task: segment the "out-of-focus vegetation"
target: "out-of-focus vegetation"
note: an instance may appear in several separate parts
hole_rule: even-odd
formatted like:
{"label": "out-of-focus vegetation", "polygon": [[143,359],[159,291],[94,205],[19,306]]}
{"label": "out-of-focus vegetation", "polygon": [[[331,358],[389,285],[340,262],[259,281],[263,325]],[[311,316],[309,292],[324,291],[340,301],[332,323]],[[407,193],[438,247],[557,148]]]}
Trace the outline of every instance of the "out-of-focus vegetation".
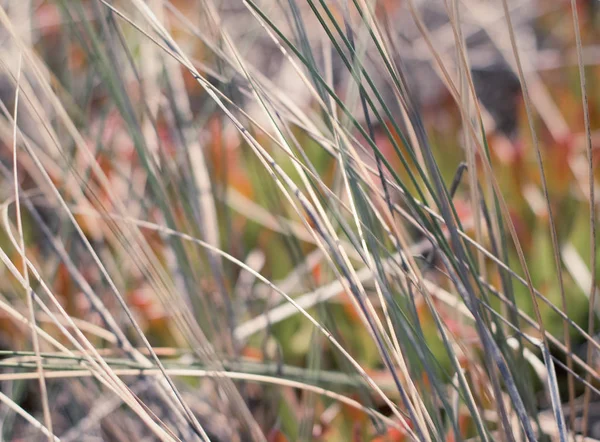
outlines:
{"label": "out-of-focus vegetation", "polygon": [[597,1],[471,0],[188,0],[3,0],[0,11],[0,261],[0,439],[16,441],[372,441],[547,440],[600,439],[600,395],[597,280],[596,187],[600,116],[600,9]]}

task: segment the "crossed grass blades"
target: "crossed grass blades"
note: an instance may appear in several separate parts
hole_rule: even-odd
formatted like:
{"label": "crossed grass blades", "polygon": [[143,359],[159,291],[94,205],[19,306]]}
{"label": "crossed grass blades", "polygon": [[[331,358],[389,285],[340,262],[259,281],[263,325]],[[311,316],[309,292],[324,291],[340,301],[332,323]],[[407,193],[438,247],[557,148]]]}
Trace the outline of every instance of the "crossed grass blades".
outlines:
{"label": "crossed grass blades", "polygon": [[3,440],[99,441],[475,441],[600,440],[596,281],[597,277],[595,151],[599,111],[596,1],[461,0],[407,1],[323,0],[71,1],[5,0],[0,7],[1,212],[0,257],[0,429]]}

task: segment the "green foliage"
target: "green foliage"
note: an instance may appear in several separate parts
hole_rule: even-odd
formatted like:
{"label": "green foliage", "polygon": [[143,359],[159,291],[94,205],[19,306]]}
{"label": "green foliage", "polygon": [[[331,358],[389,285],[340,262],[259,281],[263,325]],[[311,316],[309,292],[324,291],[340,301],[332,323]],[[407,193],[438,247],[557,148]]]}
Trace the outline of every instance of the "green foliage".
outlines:
{"label": "green foliage", "polygon": [[0,304],[0,430],[3,440],[363,441],[566,440],[576,433],[599,439],[593,405],[598,403],[596,276],[600,270],[596,238],[595,129],[600,115],[595,54],[597,11],[591,2],[430,2],[228,1],[55,1],[10,1],[0,9],[4,51],[0,59],[0,177],[2,201]]}

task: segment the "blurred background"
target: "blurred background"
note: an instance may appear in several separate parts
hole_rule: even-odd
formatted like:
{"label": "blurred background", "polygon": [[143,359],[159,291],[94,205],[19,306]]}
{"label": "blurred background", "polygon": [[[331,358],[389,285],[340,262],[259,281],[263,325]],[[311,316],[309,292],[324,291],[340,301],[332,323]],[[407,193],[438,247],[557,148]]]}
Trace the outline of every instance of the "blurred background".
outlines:
{"label": "blurred background", "polygon": [[138,440],[263,441],[553,440],[600,439],[597,302],[596,188],[600,118],[600,3],[594,0],[196,0],[2,0],[0,12],[0,260],[0,432],[2,440],[121,441]]}

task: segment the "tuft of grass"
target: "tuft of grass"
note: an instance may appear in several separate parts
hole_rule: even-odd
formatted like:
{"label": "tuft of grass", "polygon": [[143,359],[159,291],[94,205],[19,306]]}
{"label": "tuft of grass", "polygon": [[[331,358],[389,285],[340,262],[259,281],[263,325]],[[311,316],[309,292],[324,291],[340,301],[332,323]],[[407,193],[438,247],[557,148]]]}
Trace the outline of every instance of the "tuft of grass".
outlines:
{"label": "tuft of grass", "polygon": [[0,432],[2,440],[105,441],[470,441],[600,440],[597,311],[596,123],[600,114],[595,79],[598,10],[592,1],[559,2],[450,0],[425,2],[293,0],[192,0],[5,1],[0,7],[3,52],[0,58],[0,315]]}

